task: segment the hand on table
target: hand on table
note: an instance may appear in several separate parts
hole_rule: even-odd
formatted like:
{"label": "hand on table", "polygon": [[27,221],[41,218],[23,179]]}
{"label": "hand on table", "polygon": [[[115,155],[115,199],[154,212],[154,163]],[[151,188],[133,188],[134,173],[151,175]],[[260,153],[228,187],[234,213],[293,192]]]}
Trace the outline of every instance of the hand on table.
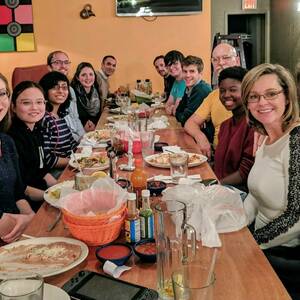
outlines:
{"label": "hand on table", "polygon": [[199,146],[201,153],[207,157],[208,159],[209,160],[210,160],[212,152],[211,150],[211,146],[209,142],[206,138],[201,138],[196,141],[198,146]]}
{"label": "hand on table", "polygon": [[14,241],[20,237],[32,219],[34,215],[34,213],[30,213],[32,214],[6,214],[10,217],[13,218],[16,223],[12,231],[3,237],[2,238],[3,241],[7,243],[10,243]]}
{"label": "hand on table", "polygon": [[86,132],[94,131],[96,126],[95,125],[92,121],[88,120],[85,125],[84,128]]}
{"label": "hand on table", "polygon": [[168,115],[172,115],[173,111],[174,105],[166,105],[165,108],[166,112]]}

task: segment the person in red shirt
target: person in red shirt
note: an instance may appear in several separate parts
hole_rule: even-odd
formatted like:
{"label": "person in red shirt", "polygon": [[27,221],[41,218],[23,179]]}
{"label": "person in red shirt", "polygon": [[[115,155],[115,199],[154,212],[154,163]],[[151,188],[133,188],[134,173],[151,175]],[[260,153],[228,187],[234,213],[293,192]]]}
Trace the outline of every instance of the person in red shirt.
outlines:
{"label": "person in red shirt", "polygon": [[244,69],[238,66],[226,68],[220,72],[219,79],[220,100],[226,109],[232,112],[233,116],[221,124],[219,135],[219,142],[216,148],[214,170],[221,184],[231,185],[247,192],[247,178],[254,161],[253,153],[254,131],[248,124],[241,97],[241,87],[242,81],[247,71]]}

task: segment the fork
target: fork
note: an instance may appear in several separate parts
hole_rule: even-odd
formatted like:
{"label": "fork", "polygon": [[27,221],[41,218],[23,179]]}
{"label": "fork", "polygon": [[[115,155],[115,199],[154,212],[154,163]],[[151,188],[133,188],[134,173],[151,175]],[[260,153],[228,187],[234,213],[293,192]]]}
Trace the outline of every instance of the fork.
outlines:
{"label": "fork", "polygon": [[55,219],[54,222],[49,224],[48,227],[47,232],[51,232],[59,222],[61,218],[62,214],[61,210],[60,210]]}

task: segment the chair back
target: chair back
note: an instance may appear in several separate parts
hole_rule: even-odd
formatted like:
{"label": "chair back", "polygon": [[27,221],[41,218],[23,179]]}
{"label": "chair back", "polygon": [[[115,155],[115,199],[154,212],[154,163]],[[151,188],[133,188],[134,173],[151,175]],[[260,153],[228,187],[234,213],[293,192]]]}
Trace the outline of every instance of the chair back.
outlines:
{"label": "chair back", "polygon": [[19,83],[23,81],[28,80],[36,82],[40,82],[39,81],[45,74],[49,72],[47,65],[35,65],[37,66],[22,67],[18,67],[14,69],[12,76],[12,88],[13,88]]}

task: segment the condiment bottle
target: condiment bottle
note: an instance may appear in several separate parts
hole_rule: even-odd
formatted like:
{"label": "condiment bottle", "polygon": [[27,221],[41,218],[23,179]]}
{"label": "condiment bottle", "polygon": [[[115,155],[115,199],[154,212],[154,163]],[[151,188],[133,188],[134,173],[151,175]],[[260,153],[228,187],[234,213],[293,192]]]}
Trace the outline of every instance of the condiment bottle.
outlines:
{"label": "condiment bottle", "polygon": [[126,218],[125,219],[125,238],[128,243],[134,243],[139,241],[140,239],[140,220],[137,208],[136,207],[136,194],[134,193],[129,193],[128,195],[127,208],[128,209]]}
{"label": "condiment bottle", "polygon": [[135,169],[132,174],[131,177],[131,182],[133,190],[134,193],[135,191],[137,198],[137,207],[138,209],[141,208],[141,196],[142,190],[147,188],[147,174],[145,170],[143,168],[143,164],[142,159],[135,159]]}
{"label": "condiment bottle", "polygon": [[145,92],[149,95],[153,94],[152,93],[152,81],[151,83],[150,79],[145,79],[145,87],[146,91]]}
{"label": "condiment bottle", "polygon": [[139,79],[137,80],[136,81],[136,89],[140,91],[141,89],[141,80]]}
{"label": "condiment bottle", "polygon": [[153,238],[154,236],[154,221],[153,212],[151,208],[150,207],[150,191],[148,190],[142,190],[142,208],[140,211],[141,234],[141,239],[148,238]]}

